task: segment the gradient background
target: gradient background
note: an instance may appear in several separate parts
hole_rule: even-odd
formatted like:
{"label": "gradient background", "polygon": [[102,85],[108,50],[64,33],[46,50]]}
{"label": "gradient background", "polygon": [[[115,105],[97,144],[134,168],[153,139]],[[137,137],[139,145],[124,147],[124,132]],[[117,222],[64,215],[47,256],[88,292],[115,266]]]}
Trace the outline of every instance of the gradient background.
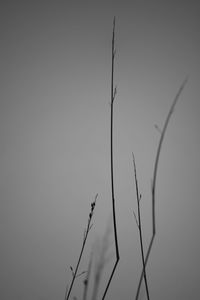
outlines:
{"label": "gradient background", "polygon": [[[157,232],[147,270],[151,298],[155,300],[179,299],[184,300],[199,298],[200,208],[200,158],[200,117],[200,6],[199,1],[93,1],[2,1],[0,13],[0,36],[1,40],[0,55],[0,171],[0,300],[56,300],[64,298],[66,284],[71,280],[70,265],[75,265],[80,250],[91,202],[98,191],[99,195],[95,211],[94,225],[89,237],[80,271],[86,269],[91,249],[97,237],[104,234],[111,212],[110,161],[110,104],[111,38],[113,16],[116,15],[116,46],[115,83],[118,87],[114,110],[114,160],[116,204],[120,254],[121,258],[108,294],[110,300],[133,299],[141,269],[141,260],[138,233],[132,211],[136,209],[136,202],[131,151],[135,152],[142,203],[141,205],[146,248],[151,234],[151,195],[150,191],[154,160],[160,133],[153,127],[155,123],[161,128],[172,101],[186,75],[189,75],[189,81],[183,92],[170,122],[162,150],[158,172],[156,212]],[[78,278],[72,294],[81,299],[83,278]],[[102,283],[101,294],[112,267],[113,260],[106,266]],[[110,240],[110,252],[114,251],[112,234]]]}

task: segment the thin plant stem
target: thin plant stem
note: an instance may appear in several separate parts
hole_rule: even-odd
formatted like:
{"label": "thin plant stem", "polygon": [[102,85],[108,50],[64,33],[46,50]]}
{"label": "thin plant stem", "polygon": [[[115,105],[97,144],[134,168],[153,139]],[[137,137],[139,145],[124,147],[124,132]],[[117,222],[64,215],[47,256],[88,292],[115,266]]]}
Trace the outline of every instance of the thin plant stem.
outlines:
{"label": "thin plant stem", "polygon": [[71,292],[74,282],[78,275],[77,274],[80,263],[82,257],[86,242],[88,235],[89,232],[92,227],[91,221],[93,216],[94,208],[96,204],[96,199],[97,201],[98,194],[96,194],[94,202],[91,203],[91,209],[89,215],[88,221],[86,229],[84,233],[83,241],[81,249],[78,260],[75,270],[74,272],[72,267],[70,267],[72,271],[72,280],[70,286],[68,290],[67,297],[66,295],[65,299],[68,300],[71,293]]}
{"label": "thin plant stem", "polygon": [[150,300],[149,291],[147,280],[146,269],[145,265],[144,250],[143,244],[142,229],[141,219],[140,206],[141,194],[139,194],[139,190],[137,177],[136,166],[134,154],[132,153],[133,158],[134,172],[135,181],[136,189],[137,207],[138,213],[137,226],[138,226],[140,242],[141,253],[142,261],[144,276],[145,285],[147,297],[148,300]]}
{"label": "thin plant stem", "polygon": [[115,51],[116,53],[115,46],[115,16],[113,22],[112,43],[112,57],[111,78],[111,116],[110,121],[111,119],[110,126],[111,124],[110,131],[110,141],[111,169],[111,186],[112,206],[113,223],[114,229],[114,236],[115,246],[116,260],[109,279],[105,290],[103,295],[102,300],[104,300],[108,290],[111,282],[118,263],[120,258],[119,252],[118,241],[117,229],[116,220],[115,204],[114,183],[114,177],[113,172],[114,174],[113,167],[113,107],[114,101],[116,94],[116,86],[115,89],[113,84],[114,70],[114,65]]}
{"label": "thin plant stem", "polygon": [[[186,77],[179,89],[173,101],[165,121],[161,134],[159,141],[155,159],[153,175],[152,188],[151,192],[152,194],[152,236],[150,241],[145,259],[145,267],[146,267],[149,257],[152,247],[156,233],[156,227],[155,206],[155,196],[156,184],[158,165],[159,159],[162,146],[164,138],[167,128],[169,122],[177,102],[188,80],[188,78]],[[144,267],[141,273],[136,295],[135,300],[138,300],[142,281],[144,274]]]}

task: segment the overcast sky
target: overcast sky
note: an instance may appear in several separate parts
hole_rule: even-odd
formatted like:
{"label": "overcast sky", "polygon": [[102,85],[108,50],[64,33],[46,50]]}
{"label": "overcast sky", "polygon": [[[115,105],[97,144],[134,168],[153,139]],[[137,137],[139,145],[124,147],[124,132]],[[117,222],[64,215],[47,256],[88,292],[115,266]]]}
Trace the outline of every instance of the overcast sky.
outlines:
{"label": "overcast sky", "polygon": [[[160,134],[154,125],[162,126],[171,104],[181,84],[188,74],[189,80],[182,93],[171,119],[163,145],[158,171],[156,198],[156,218],[157,232],[147,269],[150,297],[155,300],[178,300],[199,299],[200,209],[200,123],[199,119],[200,109],[200,1],[159,0],[113,1],[2,1],[0,12],[0,179],[0,266],[0,300],[63,300],[66,285],[71,279],[70,265],[75,266],[81,247],[91,203],[99,193],[92,225],[80,270],[86,270],[92,248],[97,258],[98,242],[105,233],[111,214],[110,157],[110,88],[112,20],[116,15],[116,53],[114,81],[117,86],[117,94],[114,105],[114,172],[117,222],[119,239],[120,261],[108,293],[108,300],[134,299],[140,272],[142,268],[138,232],[133,213],[137,209],[132,160],[132,150],[135,155],[138,174],[139,188],[142,195],[141,204],[145,251],[151,236],[151,183],[155,156]],[[101,296],[115,259],[111,259],[105,268],[99,295]],[[83,280],[80,276],[72,291],[72,295],[82,300]],[[114,252],[113,233],[111,231],[109,253]]]}

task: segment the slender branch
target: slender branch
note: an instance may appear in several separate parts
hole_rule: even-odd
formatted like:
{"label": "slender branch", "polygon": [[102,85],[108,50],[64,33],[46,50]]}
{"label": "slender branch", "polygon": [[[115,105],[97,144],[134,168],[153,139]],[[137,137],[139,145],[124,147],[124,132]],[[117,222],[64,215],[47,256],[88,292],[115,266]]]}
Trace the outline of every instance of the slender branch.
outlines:
{"label": "slender branch", "polygon": [[110,143],[111,149],[110,147],[111,153],[111,185],[112,205],[113,219],[114,233],[115,247],[116,257],[116,261],[107,284],[105,291],[103,295],[102,300],[105,299],[107,292],[113,277],[116,268],[120,258],[119,253],[118,241],[117,230],[116,220],[115,205],[114,183],[113,166],[113,105],[117,90],[115,86],[115,89],[113,84],[114,70],[114,60],[116,51],[115,48],[115,16],[113,22],[112,42],[112,58],[111,77],[111,121],[110,126],[111,124],[110,131]]}
{"label": "slender branch", "polygon": [[137,206],[138,212],[138,219],[137,224],[139,232],[140,242],[141,251],[142,261],[144,276],[145,285],[147,297],[148,300],[150,300],[149,291],[147,280],[146,271],[145,261],[144,254],[143,240],[142,233],[141,217],[140,210],[140,205],[141,195],[139,193],[138,182],[137,177],[136,166],[134,154],[132,153],[133,158],[134,172],[135,181],[136,189]]}
{"label": "slender branch", "polygon": [[67,297],[66,295],[65,300],[68,300],[71,293],[72,288],[75,280],[76,279],[79,266],[82,256],[85,246],[88,235],[89,232],[92,226],[91,222],[93,215],[94,210],[96,203],[96,199],[97,201],[98,194],[96,194],[94,202],[91,203],[91,209],[89,215],[88,221],[86,229],[84,233],[83,242],[80,253],[77,264],[74,272],[73,269],[70,265],[70,269],[72,270],[72,275],[73,275],[71,283],[67,293]]}
{"label": "slender branch", "polygon": [[[157,175],[158,165],[161,149],[168,124],[177,102],[188,80],[188,78],[186,77],[179,89],[173,101],[167,116],[163,127],[158,145],[155,161],[154,166],[153,176],[152,187],[152,192],[151,190],[152,196],[152,235],[147,252],[145,259],[145,267],[146,267],[149,257],[152,247],[153,243],[156,233],[156,227],[155,208],[155,197],[156,183]],[[144,268],[141,273],[136,295],[135,300],[138,300],[142,281],[144,274]]]}

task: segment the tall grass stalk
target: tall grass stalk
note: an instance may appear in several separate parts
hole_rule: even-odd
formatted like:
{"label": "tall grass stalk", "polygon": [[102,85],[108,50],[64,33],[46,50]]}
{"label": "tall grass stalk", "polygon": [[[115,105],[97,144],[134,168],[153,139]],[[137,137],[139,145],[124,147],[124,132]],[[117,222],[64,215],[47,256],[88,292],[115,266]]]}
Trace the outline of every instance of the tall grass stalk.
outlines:
{"label": "tall grass stalk", "polygon": [[179,89],[173,101],[169,111],[166,118],[163,128],[160,132],[160,137],[157,150],[156,155],[154,166],[153,177],[151,193],[152,195],[152,236],[150,241],[145,259],[145,268],[142,270],[139,281],[135,298],[135,300],[138,300],[142,281],[144,276],[144,271],[146,267],[152,247],[156,233],[156,227],[155,206],[155,198],[156,184],[158,165],[159,159],[163,142],[167,128],[168,125],[173,112],[177,102],[188,80],[188,78],[186,77]]}
{"label": "tall grass stalk", "polygon": [[112,51],[111,55],[112,55],[111,76],[111,116],[110,121],[111,119],[110,126],[110,145],[111,165],[111,188],[112,204],[112,208],[113,222],[114,232],[115,248],[116,260],[114,265],[109,279],[103,295],[102,300],[106,299],[105,298],[111,282],[118,263],[120,258],[119,251],[118,242],[117,227],[116,222],[115,201],[114,185],[113,156],[113,110],[114,102],[117,90],[115,85],[115,89],[114,87],[113,82],[114,72],[114,61],[116,52],[115,47],[115,16],[113,21],[112,42]]}

